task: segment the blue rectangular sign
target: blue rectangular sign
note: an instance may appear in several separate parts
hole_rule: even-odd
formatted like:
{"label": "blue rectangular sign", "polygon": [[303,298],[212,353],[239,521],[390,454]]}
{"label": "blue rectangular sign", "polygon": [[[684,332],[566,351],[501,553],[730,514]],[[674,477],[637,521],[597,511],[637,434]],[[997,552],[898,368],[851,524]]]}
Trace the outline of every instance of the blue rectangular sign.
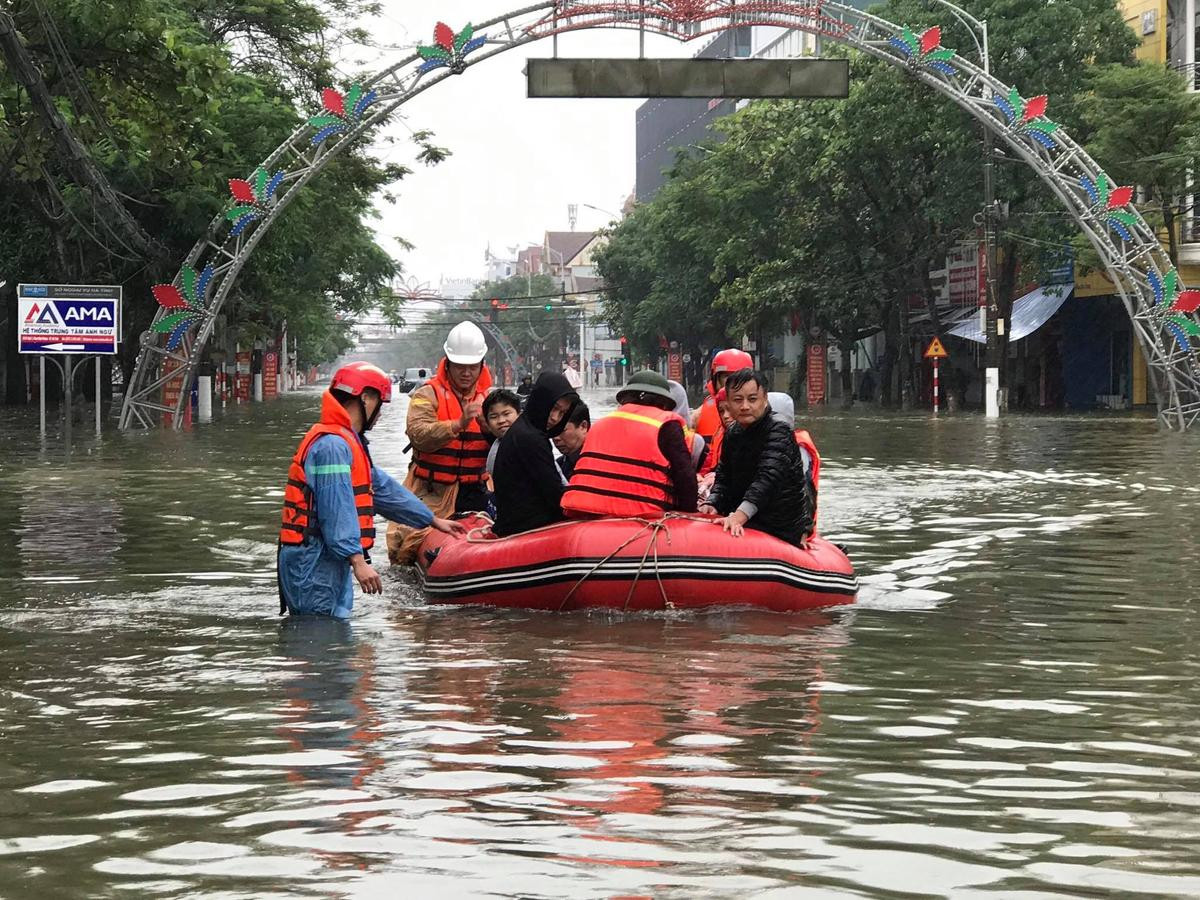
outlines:
{"label": "blue rectangular sign", "polygon": [[120,286],[36,285],[18,285],[18,348],[20,353],[42,354],[47,353],[115,354],[119,343],[120,325]]}

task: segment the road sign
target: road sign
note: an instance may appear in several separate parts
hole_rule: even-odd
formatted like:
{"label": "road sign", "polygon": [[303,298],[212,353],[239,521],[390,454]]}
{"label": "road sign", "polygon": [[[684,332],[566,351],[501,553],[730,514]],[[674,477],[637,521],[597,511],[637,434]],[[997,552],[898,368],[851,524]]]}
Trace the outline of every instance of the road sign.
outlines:
{"label": "road sign", "polygon": [[263,399],[271,399],[277,396],[278,392],[277,370],[278,362],[278,354],[273,351],[267,351],[263,356]]}
{"label": "road sign", "polygon": [[671,351],[668,357],[668,374],[670,379],[676,381],[682,381],[683,377],[683,362],[682,355],[676,351]]}
{"label": "road sign", "polygon": [[923,355],[925,359],[940,359],[947,358],[948,354],[940,340],[935,336],[930,343]]}
{"label": "road sign", "polygon": [[807,393],[808,408],[815,408],[825,403],[827,364],[826,345],[819,343],[811,343],[808,348]]}
{"label": "road sign", "polygon": [[24,354],[115,354],[120,340],[121,286],[18,284],[18,352]]}

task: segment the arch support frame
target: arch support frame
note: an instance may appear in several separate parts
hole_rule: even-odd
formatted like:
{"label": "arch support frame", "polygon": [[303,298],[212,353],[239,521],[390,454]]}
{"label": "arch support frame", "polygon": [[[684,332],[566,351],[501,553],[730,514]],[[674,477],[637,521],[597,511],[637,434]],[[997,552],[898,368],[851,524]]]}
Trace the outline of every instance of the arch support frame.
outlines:
{"label": "arch support frame", "polygon": [[[324,90],[321,110],[293,132],[247,179],[230,180],[233,208],[215,218],[191,250],[172,283],[154,288],[161,306],[150,329],[142,335],[140,356],[125,395],[120,420],[121,429],[152,428],[168,413],[175,428],[181,427],[199,360],[238,275],[255,248],[295,197],[329,162],[419,94],[493,56],[536,41],[576,31],[601,28],[647,31],[686,41],[745,26],[758,25],[800,30],[856,49],[902,69],[973,116],[1016,156],[1034,169],[1088,237],[1121,297],[1149,369],[1160,423],[1171,430],[1186,430],[1200,418],[1200,292],[1185,290],[1157,235],[1132,204],[1133,189],[1115,185],[1087,153],[1050,117],[1048,97],[1026,97],[942,43],[940,27],[917,32],[833,0],[546,0],[456,31],[438,22],[431,43],[343,93]],[[174,379],[180,383],[173,404],[163,403],[163,388]]]}

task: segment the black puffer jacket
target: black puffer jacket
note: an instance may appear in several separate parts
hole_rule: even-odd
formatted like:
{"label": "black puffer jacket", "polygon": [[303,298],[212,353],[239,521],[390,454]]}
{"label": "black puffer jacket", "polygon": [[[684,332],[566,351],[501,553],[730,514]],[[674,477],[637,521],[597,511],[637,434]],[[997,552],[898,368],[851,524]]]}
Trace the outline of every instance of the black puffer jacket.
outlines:
{"label": "black puffer jacket", "polygon": [[551,449],[550,439],[563,431],[571,415],[570,409],[553,428],[547,428],[548,417],[556,402],[564,396],[572,398],[573,404],[579,402],[574,390],[563,375],[544,371],[537,379],[522,413],[501,439],[493,470],[493,479],[497,514],[493,529],[494,534],[505,536],[523,532],[562,520],[561,501],[564,486]]}
{"label": "black puffer jacket", "polygon": [[727,430],[708,502],[722,515],[731,514],[744,500],[754,504],[758,511],[747,523],[746,527],[763,531],[797,546],[812,531],[812,499],[807,487],[803,459],[792,431],[785,423],[774,420],[769,406],[764,416],[745,429],[736,421]]}

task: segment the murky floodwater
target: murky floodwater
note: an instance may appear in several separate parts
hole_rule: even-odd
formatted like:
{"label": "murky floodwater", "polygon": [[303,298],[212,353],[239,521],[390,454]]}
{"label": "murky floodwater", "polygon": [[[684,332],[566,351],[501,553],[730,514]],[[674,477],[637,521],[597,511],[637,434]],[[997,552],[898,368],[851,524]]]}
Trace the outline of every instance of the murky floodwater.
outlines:
{"label": "murky floodwater", "polygon": [[[849,545],[865,584],[856,607],[802,617],[730,612],[694,618],[554,615],[427,607],[394,575],[385,599],[359,599],[354,623],[282,622],[275,616],[274,534],[286,462],[318,403],[315,393],[236,413],[195,432],[83,440],[67,466],[57,449],[39,455],[28,421],[7,415],[0,440],[0,892],[7,897],[495,896],[506,897],[929,895],[1075,896],[1200,895],[1200,656],[1196,653],[1200,437],[1160,436],[1149,421],[1008,418],[999,426],[963,419],[820,418],[811,427],[825,454],[821,521],[827,534]],[[389,409],[374,445],[381,466],[403,472],[402,402]]]}

